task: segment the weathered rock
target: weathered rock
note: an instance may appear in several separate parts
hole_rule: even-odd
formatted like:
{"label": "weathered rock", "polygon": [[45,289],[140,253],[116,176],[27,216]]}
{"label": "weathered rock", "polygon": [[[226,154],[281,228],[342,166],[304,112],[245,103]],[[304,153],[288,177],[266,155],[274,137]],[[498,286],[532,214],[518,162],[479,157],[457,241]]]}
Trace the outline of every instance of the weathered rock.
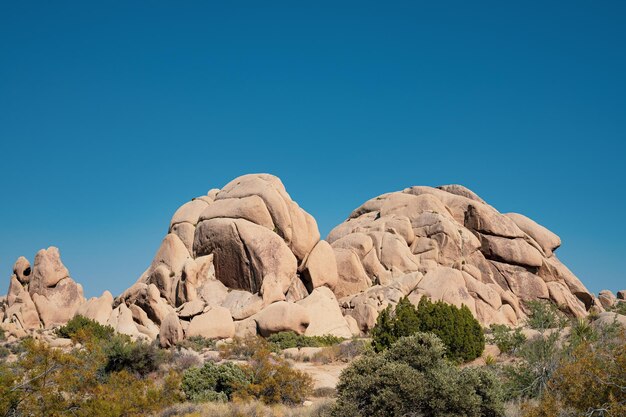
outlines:
{"label": "weathered rock", "polygon": [[337,264],[335,259],[335,255],[332,248],[328,242],[320,240],[311,251],[304,264],[302,275],[303,281],[309,292],[318,287],[325,286],[334,289],[338,279]]}
{"label": "weathered rock", "polygon": [[[75,315],[78,309],[85,301],[82,287],[68,277],[58,282],[54,287],[47,288],[40,293],[36,292],[32,293],[32,298],[42,323],[45,328],[51,328],[57,326],[63,325]],[[37,271],[37,265],[34,270]],[[33,283],[36,276],[36,274],[33,279]]]}
{"label": "weathered rock", "polygon": [[215,197],[215,201],[232,198],[243,198],[255,195],[263,200],[271,216],[277,232],[283,239],[296,257],[301,261],[311,251],[320,238],[315,219],[299,207],[288,195],[281,181],[277,177],[266,174],[251,174],[239,177],[227,184]]}
{"label": "weathered rock", "polygon": [[176,234],[169,233],[163,240],[152,262],[150,269],[151,272],[161,265],[165,266],[169,272],[173,273],[173,276],[180,276],[184,265],[187,261],[191,259],[191,256],[186,246]]}
{"label": "weathered rock", "polygon": [[173,346],[180,342],[183,338],[184,334],[178,318],[175,314],[169,314],[164,319],[161,324],[159,335],[159,342],[160,346],[164,348],[168,348]]}
{"label": "weathered rock", "polygon": [[178,223],[172,226],[169,233],[176,234],[183,243],[187,249],[190,254],[193,250],[193,243],[195,231],[196,227],[190,223],[184,222],[182,223]]}
{"label": "weathered rock", "polygon": [[602,306],[606,309],[613,307],[617,302],[617,298],[616,297],[611,291],[607,290],[603,290],[599,292],[598,298]]}
{"label": "weathered rock", "polygon": [[540,246],[547,257],[550,257],[555,249],[556,250],[561,244],[561,240],[557,235],[525,216],[517,213],[507,213],[506,216],[514,221],[517,226]]}
{"label": "weathered rock", "polygon": [[618,293],[616,294],[617,298],[618,299],[622,300],[626,300],[626,290],[621,290],[616,292]]}
{"label": "weathered rock", "polygon": [[31,295],[35,293],[43,294],[47,288],[56,286],[62,279],[70,277],[67,269],[61,261],[58,248],[54,247],[50,247],[47,249],[43,249],[36,253],[33,270],[33,275],[29,287],[29,291]]}
{"label": "weathered rock", "polygon": [[16,261],[13,267],[13,273],[21,284],[26,284],[30,281],[31,273],[31,268],[30,263],[24,256],[20,256]]}
{"label": "weathered rock", "polygon": [[272,218],[263,199],[257,195],[249,195],[251,196],[240,198],[230,198],[218,200],[206,208],[200,216],[200,221],[218,218],[244,219],[273,231],[274,225]]}
{"label": "weathered rock", "polygon": [[351,316],[347,315],[344,317],[353,336],[359,336],[361,332],[360,331],[359,325],[355,319]]}
{"label": "weathered rock", "polygon": [[234,291],[229,292],[221,306],[229,309],[232,317],[236,320],[243,320],[259,312],[263,306],[263,299],[257,295],[244,291],[232,290]]}
{"label": "weathered rock", "polygon": [[539,251],[524,240],[519,238],[513,239],[479,234],[481,243],[481,250],[487,259],[518,265],[524,265],[534,267],[540,267],[543,262],[543,257]]}
{"label": "weathered rock", "polygon": [[186,337],[199,336],[211,339],[219,339],[232,338],[235,334],[235,326],[229,310],[223,307],[211,307],[208,311],[200,315],[193,317],[186,332]]}
{"label": "weathered rock", "polygon": [[311,321],[308,313],[306,309],[300,305],[283,301],[278,301],[264,308],[263,310],[252,317],[257,322],[259,334],[265,337],[283,331],[292,331],[300,334],[304,334]]}
{"label": "weathered rock", "polygon": [[242,219],[220,219],[203,220],[197,227],[194,243],[194,251],[198,256],[213,253],[216,277],[229,288],[245,290],[254,293],[259,292],[266,303],[284,299],[292,278],[296,275],[297,267],[297,260],[285,243],[277,234],[263,227]]}
{"label": "weathered rock", "polygon": [[125,334],[134,338],[140,337],[140,334],[133,320],[132,314],[129,308],[125,304],[121,304],[113,310],[111,315],[107,324],[115,329],[119,333]]}
{"label": "weathered rock", "polygon": [[7,298],[7,308],[5,312],[5,321],[16,324],[20,328],[24,330],[29,330],[41,328],[40,318],[35,305],[30,295],[14,274],[11,278]]}
{"label": "weathered rock", "polygon": [[112,294],[108,291],[104,291],[100,297],[93,297],[88,300],[77,309],[77,315],[81,315],[95,321],[105,326],[112,312],[113,301],[114,301]]}
{"label": "weathered rock", "polygon": [[202,299],[199,298],[188,302],[180,306],[177,311],[179,317],[183,319],[189,319],[195,316],[200,314],[204,311],[206,304]]}
{"label": "weathered rock", "polygon": [[286,295],[285,300],[289,302],[296,302],[301,300],[308,296],[309,292],[306,287],[302,280],[296,275],[293,279],[289,287]]}
{"label": "weathered rock", "polygon": [[352,333],[348,324],[344,318],[340,309],[336,298],[332,291],[326,287],[317,287],[308,297],[296,303],[305,308],[310,319],[310,323],[305,332],[306,336],[315,336],[332,335],[345,338],[350,338]]}
{"label": "weathered rock", "polygon": [[256,321],[252,318],[248,318],[240,321],[235,321],[235,338],[241,339],[245,339],[245,338],[257,336],[257,325]]}
{"label": "weathered rock", "polygon": [[188,223],[192,225],[197,225],[200,214],[209,206],[208,202],[201,198],[198,198],[186,203],[177,210],[173,216],[170,223],[170,228],[177,224],[184,223]]}
{"label": "weathered rock", "polygon": [[592,325],[596,328],[603,326],[609,326],[615,323],[620,325],[622,328],[626,329],[626,316],[620,314],[609,312],[603,312],[599,314],[597,319],[593,321]]}

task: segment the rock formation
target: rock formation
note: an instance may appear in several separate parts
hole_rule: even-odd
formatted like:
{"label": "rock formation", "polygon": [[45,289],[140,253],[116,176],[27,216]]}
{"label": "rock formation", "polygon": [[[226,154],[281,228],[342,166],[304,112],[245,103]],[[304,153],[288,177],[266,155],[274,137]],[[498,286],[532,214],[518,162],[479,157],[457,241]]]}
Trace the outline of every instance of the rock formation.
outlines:
{"label": "rock formation", "polygon": [[335,290],[345,314],[354,317],[363,331],[369,330],[381,310],[405,295],[415,303],[424,295],[459,306],[465,303],[483,325],[495,323],[515,325],[525,316],[525,302],[538,299],[552,300],[563,310],[574,316],[583,316],[595,302],[594,296],[584,286],[558,259],[554,253],[561,243],[558,236],[521,214],[501,214],[471,191],[459,185],[437,187],[412,187],[399,192],[385,194],[368,201],[352,212],[348,219],[331,231],[327,239],[335,252],[339,277]]}
{"label": "rock formation", "polygon": [[32,272],[28,260],[20,257],[15,264],[9,293],[0,311],[4,324],[24,331],[59,326],[78,313],[136,338],[157,339],[166,348],[187,337],[229,338],[291,330],[306,335],[334,334],[343,338],[370,330],[382,309],[406,296],[415,304],[423,295],[457,305],[466,304],[482,324],[500,323],[516,325],[525,317],[525,303],[539,298],[553,301],[572,316],[583,316],[597,300],[553,254],[560,244],[559,237],[521,214],[501,214],[463,186],[415,187],[373,198],[362,205],[331,232],[326,240],[321,240],[315,219],[293,201],[278,178],[265,174],[244,175],[181,206],[173,215],[167,233],[147,270],[141,275],[135,284],[115,298],[108,292],[85,301],[80,286],[70,279],[55,247],[38,252]]}
{"label": "rock formation", "polygon": [[61,261],[59,251],[56,247],[41,250],[36,254],[33,268],[25,257],[18,258],[14,265],[4,311],[4,317],[0,316],[2,322],[10,326],[15,331],[23,331],[43,328],[48,329],[65,323],[75,315],[78,309],[85,301],[82,287],[71,279],[68,271]]}

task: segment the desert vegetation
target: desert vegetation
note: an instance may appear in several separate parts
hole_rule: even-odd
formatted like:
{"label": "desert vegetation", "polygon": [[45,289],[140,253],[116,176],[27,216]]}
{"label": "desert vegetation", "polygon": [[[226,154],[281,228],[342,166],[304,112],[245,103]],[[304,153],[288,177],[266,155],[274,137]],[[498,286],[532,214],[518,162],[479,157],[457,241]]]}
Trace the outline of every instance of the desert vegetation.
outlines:
{"label": "desert vegetation", "polygon": [[[0,332],[0,417],[39,416],[187,416],[326,416],[499,416],[522,417],[577,416],[623,416],[626,412],[626,334],[617,321],[600,323],[595,314],[579,319],[569,319],[549,302],[531,302],[526,305],[528,315],[524,328],[495,325],[483,330],[466,310],[422,298],[417,308],[406,299],[382,311],[370,338],[346,340],[332,336],[309,337],[290,332],[277,333],[267,338],[254,337],[218,342],[200,337],[191,338],[170,349],[159,348],[157,344],[134,340],[92,320],[78,316],[54,331],[57,336],[74,342],[70,347],[56,348],[32,337],[9,343]],[[315,353],[303,360],[314,365],[345,363],[336,388],[314,388],[314,381],[308,373],[294,366],[294,360],[288,353],[296,349],[311,349]],[[486,343],[498,349],[499,354],[481,356]],[[206,352],[216,353],[207,359]]]}

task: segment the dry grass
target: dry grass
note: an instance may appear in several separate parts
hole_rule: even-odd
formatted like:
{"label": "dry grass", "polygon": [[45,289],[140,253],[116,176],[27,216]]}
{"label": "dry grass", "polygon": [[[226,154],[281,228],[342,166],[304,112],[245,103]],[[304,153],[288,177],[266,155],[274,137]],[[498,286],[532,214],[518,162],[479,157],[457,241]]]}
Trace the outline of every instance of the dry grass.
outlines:
{"label": "dry grass", "polygon": [[217,403],[193,404],[190,403],[181,404],[171,407],[159,414],[159,417],[321,417],[325,416],[332,405],[333,400],[320,400],[309,406],[290,407],[279,405],[273,406],[269,406],[259,402],[239,403],[241,402]]}

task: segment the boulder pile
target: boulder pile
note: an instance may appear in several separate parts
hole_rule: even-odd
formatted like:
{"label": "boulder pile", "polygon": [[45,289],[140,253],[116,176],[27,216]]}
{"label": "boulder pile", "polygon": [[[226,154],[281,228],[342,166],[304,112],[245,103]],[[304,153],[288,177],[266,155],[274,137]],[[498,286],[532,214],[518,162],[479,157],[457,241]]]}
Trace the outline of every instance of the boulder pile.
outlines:
{"label": "boulder pile", "polygon": [[527,301],[539,299],[551,300],[572,316],[585,316],[592,305],[607,305],[607,295],[597,299],[553,254],[561,244],[558,236],[521,214],[502,214],[463,186],[414,187],[376,197],[360,206],[322,241],[315,219],[292,200],[279,178],[266,174],[250,174],[235,179],[221,189],[215,189],[182,205],[172,216],[167,234],[148,268],[131,287],[115,298],[108,292],[85,301],[81,287],[70,278],[55,247],[37,253],[33,269],[23,256],[15,264],[7,298],[0,302],[0,322],[15,333],[59,326],[78,313],[136,338],[158,339],[162,346],[169,347],[188,337],[227,338],[269,334],[290,330],[301,334],[349,337],[370,331],[380,311],[406,295],[415,304],[423,295],[457,305],[466,304],[483,325],[497,323],[516,325],[525,317]]}

